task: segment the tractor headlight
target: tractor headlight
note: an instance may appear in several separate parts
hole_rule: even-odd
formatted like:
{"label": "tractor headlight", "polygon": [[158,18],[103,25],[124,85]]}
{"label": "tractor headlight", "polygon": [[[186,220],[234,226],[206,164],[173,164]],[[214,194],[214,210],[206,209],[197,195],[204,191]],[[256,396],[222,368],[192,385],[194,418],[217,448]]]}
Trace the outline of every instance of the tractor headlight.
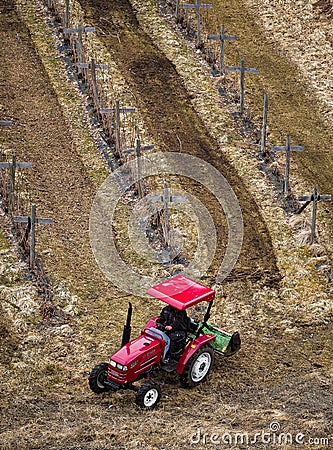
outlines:
{"label": "tractor headlight", "polygon": [[126,371],[128,370],[128,366],[127,365],[123,365],[114,361],[115,360],[110,359],[110,365],[113,367],[115,367],[119,369],[119,370]]}

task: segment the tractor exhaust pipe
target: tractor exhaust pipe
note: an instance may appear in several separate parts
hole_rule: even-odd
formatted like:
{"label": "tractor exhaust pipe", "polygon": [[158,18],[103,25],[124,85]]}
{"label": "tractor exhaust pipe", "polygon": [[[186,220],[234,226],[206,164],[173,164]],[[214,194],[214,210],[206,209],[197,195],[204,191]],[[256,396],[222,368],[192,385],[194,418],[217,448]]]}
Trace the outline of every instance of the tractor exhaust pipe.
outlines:
{"label": "tractor exhaust pipe", "polygon": [[123,330],[122,340],[121,347],[122,347],[130,341],[131,333],[131,325],[132,309],[132,305],[130,301],[129,303],[127,315],[127,318],[126,323]]}

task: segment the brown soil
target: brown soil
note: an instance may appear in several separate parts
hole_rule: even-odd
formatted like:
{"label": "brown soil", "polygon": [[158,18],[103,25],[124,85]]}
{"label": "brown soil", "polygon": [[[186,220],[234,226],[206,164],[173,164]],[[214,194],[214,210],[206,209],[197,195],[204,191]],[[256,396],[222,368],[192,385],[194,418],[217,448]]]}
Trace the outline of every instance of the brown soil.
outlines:
{"label": "brown soil", "polygon": [[[1,431],[0,444],[3,449],[141,449],[191,448],[190,437],[200,428],[202,433],[247,431],[251,436],[259,430],[269,431],[269,424],[274,419],[281,423],[284,432],[303,433],[307,436],[328,436],[331,430],[333,397],[328,378],[330,348],[332,338],[328,325],[320,324],[308,330],[295,309],[292,313],[299,332],[289,338],[280,330],[279,322],[289,317],[290,310],[278,313],[258,299],[254,302],[253,293],[264,286],[275,284],[279,277],[269,233],[254,201],[229,163],[216,154],[217,145],[208,134],[199,118],[190,106],[190,99],[174,67],[158,50],[140,28],[129,3],[125,1],[81,0],[88,22],[96,26],[135,94],[149,132],[159,143],[163,150],[175,150],[179,147],[177,134],[183,144],[183,151],[205,159],[221,171],[230,182],[241,204],[245,223],[245,239],[242,254],[236,270],[225,284],[225,295],[219,306],[219,317],[222,323],[231,308],[242,319],[243,351],[228,361],[217,359],[213,374],[208,382],[194,390],[180,390],[175,376],[159,377],[163,389],[162,405],[155,412],[141,412],[134,407],[132,392],[95,396],[87,388],[88,368],[117,347],[121,330],[125,295],[105,281],[95,262],[89,246],[88,223],[89,212],[97,187],[90,177],[72,140],[57,99],[25,26],[17,15],[14,1],[7,0],[0,5],[1,59],[3,63],[0,86],[2,115],[15,118],[15,127],[6,133],[5,139],[20,158],[34,162],[34,168],[29,174],[29,192],[37,204],[39,216],[54,218],[54,225],[39,230],[48,275],[54,284],[64,281],[80,298],[80,316],[71,320],[69,334],[42,322],[38,324],[39,339],[32,340],[23,335],[16,358],[11,360],[16,348],[8,325],[1,321],[1,336],[6,344],[2,368]],[[144,310],[141,319],[146,320],[157,308],[130,297],[136,307]],[[33,364],[20,366],[20,352],[31,352]],[[143,323],[134,318],[132,334],[137,334]],[[204,204],[214,212],[214,201],[207,197]],[[221,448],[250,448],[245,445],[220,445]],[[199,444],[195,448],[217,448],[209,444]],[[222,222],[218,215],[213,213],[217,223]],[[268,319],[263,324],[261,314]],[[254,448],[266,448],[261,443]],[[218,238],[222,248],[223,236]],[[255,279],[263,276],[261,283]]]}

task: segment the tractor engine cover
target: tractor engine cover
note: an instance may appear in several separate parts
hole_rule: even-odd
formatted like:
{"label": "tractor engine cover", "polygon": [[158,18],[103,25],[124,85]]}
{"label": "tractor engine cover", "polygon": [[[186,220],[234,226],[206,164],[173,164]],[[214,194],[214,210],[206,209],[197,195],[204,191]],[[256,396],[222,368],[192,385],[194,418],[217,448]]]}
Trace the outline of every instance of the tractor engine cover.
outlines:
{"label": "tractor engine cover", "polygon": [[108,369],[108,379],[120,384],[132,383],[145,374],[150,368],[159,364],[164,350],[164,344],[162,341],[147,335],[143,332],[139,337],[126,344],[111,356]]}

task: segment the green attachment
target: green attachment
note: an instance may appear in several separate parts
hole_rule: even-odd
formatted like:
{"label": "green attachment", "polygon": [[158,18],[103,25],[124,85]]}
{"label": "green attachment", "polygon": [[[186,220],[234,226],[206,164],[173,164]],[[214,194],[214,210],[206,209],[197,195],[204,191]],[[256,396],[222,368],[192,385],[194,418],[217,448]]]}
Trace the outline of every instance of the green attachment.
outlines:
{"label": "green attachment", "polygon": [[230,356],[237,352],[241,345],[240,337],[238,332],[233,333],[233,334],[225,332],[208,322],[206,323],[201,323],[197,326],[199,330],[202,326],[202,333],[207,334],[211,334],[215,335],[216,339],[209,344],[214,348],[214,350],[226,356]]}

